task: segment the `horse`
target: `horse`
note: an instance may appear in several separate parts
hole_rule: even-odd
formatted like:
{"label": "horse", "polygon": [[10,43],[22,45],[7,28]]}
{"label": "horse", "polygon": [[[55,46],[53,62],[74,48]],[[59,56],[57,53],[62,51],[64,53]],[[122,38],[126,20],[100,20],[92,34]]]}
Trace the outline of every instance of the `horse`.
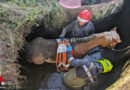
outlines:
{"label": "horse", "polygon": [[[74,57],[82,57],[86,54],[88,50],[90,50],[95,47],[99,46],[106,47],[114,47],[116,44],[121,42],[120,38],[117,32],[116,31],[117,28],[115,27],[110,31],[103,32],[101,33],[93,34],[90,36],[85,37],[81,38],[75,38],[75,42],[73,42],[74,52]],[[31,41],[31,43],[27,45],[26,52],[26,57],[28,62],[36,64],[43,64],[44,62],[51,63],[56,63],[56,53],[58,44],[56,40],[57,39],[46,39],[39,37],[35,38],[35,39]],[[71,39],[69,39],[70,44],[72,44]]]}

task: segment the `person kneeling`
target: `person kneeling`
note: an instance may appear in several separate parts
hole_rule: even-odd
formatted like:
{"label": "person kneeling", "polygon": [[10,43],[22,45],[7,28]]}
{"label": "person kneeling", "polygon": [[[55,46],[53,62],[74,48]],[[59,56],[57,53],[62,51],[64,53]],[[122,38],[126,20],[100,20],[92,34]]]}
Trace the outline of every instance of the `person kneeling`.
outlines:
{"label": "person kneeling", "polygon": [[89,58],[77,59],[76,59],[72,56],[71,52],[72,48],[70,45],[67,49],[67,58],[69,59],[70,63],[70,65],[76,67],[72,69],[64,74],[62,79],[64,84],[68,87],[72,89],[79,89],[90,84],[94,83],[96,81],[96,77],[100,74],[102,73],[106,73],[111,71],[113,67],[112,63],[108,60],[107,59],[92,61],[87,59]]}

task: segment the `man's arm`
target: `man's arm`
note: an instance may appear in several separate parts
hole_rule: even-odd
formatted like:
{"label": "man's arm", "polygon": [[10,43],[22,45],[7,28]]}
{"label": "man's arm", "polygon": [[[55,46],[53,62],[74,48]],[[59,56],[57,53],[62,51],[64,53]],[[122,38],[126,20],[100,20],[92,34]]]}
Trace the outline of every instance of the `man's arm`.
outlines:
{"label": "man's arm", "polygon": [[68,25],[63,29],[61,35],[60,33],[60,38],[65,37],[66,34],[72,30],[72,29],[76,23],[76,21],[73,21],[72,23]]}
{"label": "man's arm", "polygon": [[71,67],[72,66],[79,67],[85,64],[85,63],[89,63],[91,62],[86,59],[75,59],[72,57],[69,58],[70,62]]}
{"label": "man's arm", "polygon": [[95,32],[95,28],[92,22],[90,21],[87,25],[85,31],[86,36],[88,36],[94,33]]}
{"label": "man's arm", "polygon": [[93,23],[91,21],[91,28],[92,28],[90,32],[90,34],[96,33],[95,32],[95,28]]}
{"label": "man's arm", "polygon": [[69,59],[71,67],[72,66],[74,66],[79,67],[85,64],[86,63],[90,63],[89,59],[88,61],[87,58],[81,59],[74,59],[74,58],[71,53],[72,47],[70,45],[67,49],[67,58]]}

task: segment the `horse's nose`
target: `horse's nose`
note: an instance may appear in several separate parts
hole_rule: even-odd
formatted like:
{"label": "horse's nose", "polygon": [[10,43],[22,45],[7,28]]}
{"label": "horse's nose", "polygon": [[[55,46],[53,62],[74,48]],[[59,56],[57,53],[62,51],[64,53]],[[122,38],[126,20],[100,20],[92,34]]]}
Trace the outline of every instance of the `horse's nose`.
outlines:
{"label": "horse's nose", "polygon": [[43,64],[45,61],[43,56],[37,56],[39,57],[32,58],[33,63],[36,64]]}
{"label": "horse's nose", "polygon": [[123,42],[119,39],[115,41],[118,43]]}

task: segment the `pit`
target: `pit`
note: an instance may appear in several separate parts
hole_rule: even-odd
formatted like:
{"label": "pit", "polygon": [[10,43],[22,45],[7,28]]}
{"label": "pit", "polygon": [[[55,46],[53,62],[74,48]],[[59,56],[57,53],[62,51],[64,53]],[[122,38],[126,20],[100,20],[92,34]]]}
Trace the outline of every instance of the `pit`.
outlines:
{"label": "pit", "polygon": [[[49,77],[54,75],[55,78],[59,76],[59,77],[64,73],[62,73],[59,75],[55,74],[56,72],[56,68],[55,64],[44,63],[43,65],[37,65],[31,64],[26,61],[25,54],[27,52],[25,52],[21,50],[19,54],[20,56],[19,61],[23,68],[21,70],[22,73],[20,74],[27,77],[27,81],[24,83],[23,88],[26,90],[30,90],[28,89],[35,90],[52,89],[54,89],[55,88],[51,88],[57,84],[55,83],[54,82],[52,86],[51,84],[53,83],[48,84]],[[129,17],[127,13],[130,13],[130,10],[128,6],[130,3],[130,2],[126,1],[127,3],[123,8],[121,12],[115,15],[110,18],[111,17],[106,18],[103,20],[97,23],[94,23],[95,27],[97,31],[96,33],[100,33],[101,32],[110,30],[113,26],[117,25],[118,26],[118,30],[117,30],[121,38],[124,42],[117,45],[116,48],[117,49],[121,49],[126,47],[130,45],[130,43],[127,41],[130,41],[130,39],[123,36],[126,34],[121,32],[123,31],[121,30],[125,30],[126,32],[129,30],[129,26],[130,26],[128,23],[130,18]],[[122,74],[122,68],[123,70],[124,66],[129,58],[130,57],[126,57],[122,58],[118,56],[122,56],[127,50],[124,51],[116,52],[115,58],[117,59],[116,63],[114,63],[114,68],[112,71],[112,72],[102,75],[99,76],[99,81],[101,77],[103,79],[98,85],[92,86],[90,90],[103,90],[107,88],[120,78],[121,72]],[[61,32],[58,32],[58,34],[54,34],[54,32],[49,32],[45,29],[43,24],[41,24],[41,25],[37,27],[33,27],[32,29],[32,33],[31,33],[25,38],[28,43],[31,42],[34,38],[38,37],[42,37],[47,39],[56,38],[59,36],[57,35]],[[61,86],[60,89],[64,88],[67,89],[67,88]],[[26,46],[25,44],[24,49]],[[60,85],[59,82],[58,84]],[[119,59],[119,63],[118,61]],[[108,55],[109,57],[109,54]]]}
{"label": "pit", "polygon": [[[13,33],[13,31],[18,30],[18,35],[14,38],[16,39],[20,37],[21,38],[22,36],[22,39],[14,41],[17,43],[16,48],[18,45],[18,49],[14,49],[14,51],[18,52],[18,59],[15,61],[13,56],[7,58],[11,58],[13,64],[19,64],[20,68],[20,70],[19,67],[14,67],[14,70],[19,70],[17,71],[15,72],[22,72],[18,75],[26,77],[26,79],[25,80],[21,79],[16,75],[12,74],[12,73],[8,76],[10,81],[11,80],[15,82],[15,83],[19,82],[24,81],[21,86],[23,90],[39,90],[50,89],[54,89],[53,87],[57,85],[56,83],[46,81],[51,80],[50,76],[54,76],[55,78],[56,79],[62,76],[63,73],[57,74],[56,73],[56,68],[55,64],[44,63],[43,65],[35,65],[27,62],[25,57],[26,49],[27,44],[31,42],[34,38],[38,37],[42,37],[48,39],[52,39],[58,38],[59,35],[64,26],[65,26],[75,19],[78,13],[82,10],[85,5],[87,5],[87,2],[82,3],[83,7],[74,10],[66,10],[63,6],[62,9],[66,12],[67,16],[72,16],[66,18],[70,19],[68,21],[64,18],[63,17],[63,22],[59,22],[59,18],[55,17],[56,18],[52,18],[52,15],[54,15],[58,12],[50,13],[48,18],[48,16],[47,15],[47,20],[51,20],[51,22],[56,22],[60,23],[60,25],[56,24],[57,27],[55,29],[55,25],[49,23],[45,20],[44,16],[40,16],[37,18],[41,19],[38,21],[38,25],[34,25],[31,21],[31,25],[28,20],[28,19],[33,21],[35,18],[35,16],[32,20],[32,15],[27,16],[24,14],[29,14],[27,13],[33,11],[32,7],[31,8],[32,10],[26,11],[27,9],[23,6],[21,5],[20,7],[16,5],[17,3],[15,5],[7,4],[3,4],[2,6],[4,10],[8,12],[9,10],[9,15],[11,15],[15,17],[15,18],[17,22],[17,18],[21,18],[18,16],[20,15],[27,18],[27,20],[20,21],[17,28],[15,29],[14,30],[15,24],[15,22],[10,22],[13,21],[13,18],[9,19],[9,21],[7,24],[11,25],[9,30]],[[103,2],[106,0],[94,0],[99,2],[94,3],[90,3],[92,4],[85,7],[90,9],[91,10],[93,15],[92,20],[94,23],[96,29],[96,33],[105,32],[103,31],[108,31],[115,26],[119,26],[118,27],[117,31],[121,38],[123,42],[117,45],[115,49],[121,49],[125,48],[130,45],[130,34],[129,30],[130,26],[129,22],[130,18],[129,16],[130,14],[130,1],[128,0],[124,0],[124,4],[123,8],[113,8],[116,4],[112,4],[112,8],[105,8],[105,10],[100,10],[98,8],[101,8],[99,4],[100,1],[102,7],[103,6],[105,5],[109,7],[108,1],[113,1],[111,0],[107,0],[107,4]],[[126,68],[129,67],[129,59],[130,53],[128,49],[116,53],[115,55],[116,61],[114,64],[114,69],[109,73],[102,75],[100,75],[98,79],[99,81],[101,77],[102,78],[104,79],[96,85],[90,87],[91,90],[95,90],[100,89],[98,90],[103,90],[107,88],[116,82],[120,78],[124,70],[125,70],[126,74],[130,74]],[[127,88],[129,83],[126,82],[122,84],[122,90],[123,88]],[[58,81],[59,87],[58,89],[63,89],[63,88],[67,89],[66,87],[62,87],[62,84]],[[95,11],[91,8],[91,5],[94,5],[98,10],[95,10]],[[33,14],[35,15],[36,14],[37,15],[37,10],[35,9]],[[60,10],[55,8],[51,10]],[[64,16],[64,14],[60,15],[59,17]],[[6,22],[8,21],[8,20],[2,19]],[[14,76],[14,80],[10,79]],[[11,47],[7,45],[6,48],[7,48]],[[30,5],[27,2],[27,6]],[[48,11],[44,13],[49,13],[49,11]],[[44,12],[40,12],[39,14],[43,13]],[[105,11],[103,14],[101,12]],[[23,26],[27,26],[25,27],[23,29]],[[121,87],[115,86],[116,87],[120,88]],[[8,27],[5,27],[3,30]],[[115,2],[117,0],[113,0]],[[117,12],[121,10],[121,12]],[[60,26],[62,23],[62,27]],[[5,56],[6,54],[6,52],[5,51]],[[117,3],[121,5],[122,4]],[[61,10],[60,13],[62,13]],[[17,55],[17,53],[14,54]],[[42,0],[45,1],[47,0]],[[84,1],[86,0],[81,0]],[[113,11],[115,12],[110,12]],[[23,12],[25,13],[20,13]],[[101,13],[96,13],[99,12]],[[9,33],[11,32],[6,32]],[[21,34],[20,36],[19,33]],[[22,42],[19,41],[21,40]],[[126,53],[127,55],[124,54]],[[4,57],[6,58],[7,56]],[[22,45],[22,49],[21,48]]]}

